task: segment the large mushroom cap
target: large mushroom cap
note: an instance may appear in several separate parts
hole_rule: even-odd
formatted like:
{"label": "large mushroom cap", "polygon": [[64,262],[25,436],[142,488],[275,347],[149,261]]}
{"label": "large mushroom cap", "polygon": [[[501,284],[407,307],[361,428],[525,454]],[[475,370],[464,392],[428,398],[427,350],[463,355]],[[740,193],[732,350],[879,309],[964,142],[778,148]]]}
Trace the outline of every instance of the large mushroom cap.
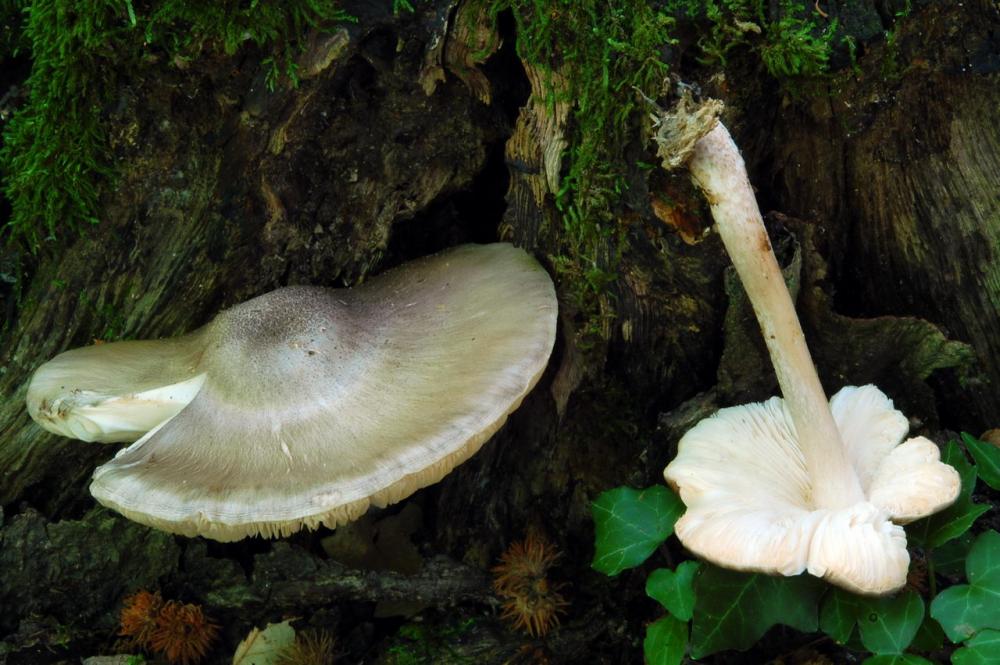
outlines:
{"label": "large mushroom cap", "polygon": [[[371,505],[385,506],[437,481],[473,453],[498,429],[540,377],[552,349],[556,326],[557,304],[552,282],[540,265],[525,252],[505,244],[462,247],[403,265],[357,288],[338,290],[302,286],[280,289],[222,312],[213,322],[182,341],[202,351],[193,373],[204,378],[200,390],[187,406],[96,470],[90,491],[102,503],[139,522],[184,535],[202,535],[227,542],[251,535],[284,535],[323,523],[332,527],[356,518]],[[99,346],[105,354],[120,345]]]}

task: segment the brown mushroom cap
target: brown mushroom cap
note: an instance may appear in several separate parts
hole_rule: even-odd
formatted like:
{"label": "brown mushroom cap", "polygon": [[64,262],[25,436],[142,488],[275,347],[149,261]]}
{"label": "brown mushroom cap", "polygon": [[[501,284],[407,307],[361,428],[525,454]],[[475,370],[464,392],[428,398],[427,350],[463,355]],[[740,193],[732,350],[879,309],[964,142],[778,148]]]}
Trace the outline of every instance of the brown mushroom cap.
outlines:
{"label": "brown mushroom cap", "polygon": [[[437,481],[479,449],[515,409],[543,372],[555,339],[557,304],[551,279],[526,252],[505,244],[461,247],[403,265],[357,288],[336,290],[304,286],[283,288],[232,308],[189,337],[163,343],[201,349],[193,375],[204,375],[204,383],[190,404],[95,471],[90,491],[100,502],[137,521],[172,532],[229,541],[256,534],[275,537],[322,524],[335,526],[359,517],[370,505],[385,506]],[[98,346],[104,355],[121,345]]]}

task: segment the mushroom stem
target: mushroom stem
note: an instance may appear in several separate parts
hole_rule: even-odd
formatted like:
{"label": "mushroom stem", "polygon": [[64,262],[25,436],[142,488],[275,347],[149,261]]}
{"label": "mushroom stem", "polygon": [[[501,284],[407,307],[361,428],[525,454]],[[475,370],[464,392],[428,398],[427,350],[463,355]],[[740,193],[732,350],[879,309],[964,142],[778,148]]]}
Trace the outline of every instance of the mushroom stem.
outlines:
{"label": "mushroom stem", "polygon": [[728,131],[720,122],[696,143],[689,165],[695,183],[704,193],[709,203],[721,237],[753,307],[772,361],[782,393],[793,421],[812,486],[812,503],[815,508],[842,508],[865,500],[859,479],[849,460],[810,355],[792,300],[775,257],[741,156]]}

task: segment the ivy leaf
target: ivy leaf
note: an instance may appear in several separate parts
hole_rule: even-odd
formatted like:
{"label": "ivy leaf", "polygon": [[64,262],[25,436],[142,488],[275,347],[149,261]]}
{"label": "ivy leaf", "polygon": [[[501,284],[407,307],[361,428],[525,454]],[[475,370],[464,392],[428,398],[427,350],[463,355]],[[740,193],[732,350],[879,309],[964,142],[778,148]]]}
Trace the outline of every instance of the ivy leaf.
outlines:
{"label": "ivy leaf", "polygon": [[983,630],[966,642],[964,646],[953,653],[951,661],[953,665],[1000,665],[1000,631],[992,630]]}
{"label": "ivy leaf", "polygon": [[950,640],[956,643],[966,640],[982,629],[1000,629],[1000,534],[991,530],[983,533],[975,540],[966,561],[966,570],[969,584],[952,586],[939,594],[931,603],[931,614],[941,625]]}
{"label": "ivy leaf", "polygon": [[979,517],[989,510],[991,506],[987,504],[977,504],[965,499],[962,504],[954,504],[946,510],[928,518],[932,527],[923,543],[923,547],[930,548],[939,547],[967,532]]}
{"label": "ivy leaf", "polygon": [[621,487],[604,492],[590,505],[595,525],[595,551],[592,568],[609,576],[617,575],[624,570],[641,564],[673,531],[673,526],[684,510],[683,504],[678,496],[664,486],[653,486],[644,490]]}
{"label": "ivy leaf", "polygon": [[695,595],[693,585],[693,579],[701,564],[695,561],[685,561],[677,566],[676,571],[665,568],[654,570],[647,579],[646,586],[646,594],[656,600],[676,618],[686,622],[692,618],[695,601]]}
{"label": "ivy leaf", "polygon": [[954,467],[959,474],[961,481],[961,487],[959,495],[959,499],[967,499],[971,497],[975,485],[976,475],[976,468],[971,464],[963,453],[959,445],[954,441],[950,441],[943,449],[941,457],[942,461]]}
{"label": "ivy leaf", "polygon": [[855,627],[860,611],[858,604],[859,597],[838,588],[833,588],[824,597],[819,616],[819,629],[840,644],[846,644],[850,639]]}
{"label": "ivy leaf", "polygon": [[981,441],[963,431],[961,438],[972,455],[976,463],[978,476],[991,488],[1000,490],[1000,448],[989,443]]}
{"label": "ivy leaf", "polygon": [[988,504],[975,504],[971,498],[976,480],[976,468],[966,458],[957,443],[952,441],[945,447],[941,459],[955,468],[958,472],[961,479],[961,490],[956,502],[946,509],[909,525],[906,530],[912,542],[925,548],[932,549],[940,546],[964,534],[980,516],[991,508]]}
{"label": "ivy leaf", "polygon": [[691,656],[697,659],[725,649],[745,650],[754,644],[768,629],[777,624],[785,624],[803,632],[812,632],[817,629],[819,600],[826,586],[820,579],[809,575],[793,577],[777,577],[726,570],[712,566],[704,566],[704,571],[695,579],[696,604],[691,633]]}
{"label": "ivy leaf", "polygon": [[879,654],[868,658],[862,662],[862,665],[934,665],[932,662],[920,656],[912,654]]}
{"label": "ivy leaf", "polygon": [[868,598],[861,604],[862,612],[858,618],[858,625],[862,642],[866,648],[876,654],[901,654],[912,642],[925,616],[925,607],[923,601],[915,591],[908,590],[891,597]]}
{"label": "ivy leaf", "polygon": [[668,614],[648,626],[643,644],[644,657],[646,665],[679,665],[684,658],[688,639],[688,623]]}
{"label": "ivy leaf", "polygon": [[824,599],[820,613],[820,629],[841,644],[849,642],[855,624],[859,629],[860,638],[864,648],[876,654],[885,655],[901,654],[912,642],[925,617],[924,603],[916,592],[909,590],[895,596],[874,598],[851,594],[841,589],[833,589]]}
{"label": "ivy leaf", "polygon": [[962,577],[965,573],[965,562],[974,539],[971,534],[966,533],[959,537],[932,551],[930,557],[936,572],[952,577]]}
{"label": "ivy leaf", "polygon": [[939,623],[928,614],[925,617],[916,635],[910,645],[911,649],[922,652],[931,652],[939,650],[943,648],[946,637]]}

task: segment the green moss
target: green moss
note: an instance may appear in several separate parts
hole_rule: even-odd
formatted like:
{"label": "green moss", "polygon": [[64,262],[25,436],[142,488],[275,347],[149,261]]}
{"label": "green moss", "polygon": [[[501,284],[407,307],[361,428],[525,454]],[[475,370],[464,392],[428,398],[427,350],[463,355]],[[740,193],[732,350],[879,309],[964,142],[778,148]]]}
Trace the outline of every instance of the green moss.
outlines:
{"label": "green moss", "polygon": [[9,58],[16,55],[21,51],[27,49],[28,45],[25,39],[23,28],[23,9],[27,0],[0,0],[0,64],[4,63]]}
{"label": "green moss", "polygon": [[881,68],[881,74],[884,79],[895,81],[902,77],[904,70],[899,61],[900,47],[898,40],[898,21],[907,18],[913,10],[910,1],[906,0],[902,7],[894,13],[892,25],[884,31],[885,45]]}
{"label": "green moss", "polygon": [[669,11],[698,23],[700,59],[703,63],[725,65],[731,51],[746,47],[757,55],[771,76],[781,81],[820,76],[826,72],[837,25],[836,21],[828,21],[813,8],[798,0],[779,0],[776,4],[763,0],[669,0],[666,7]]}
{"label": "green moss", "polygon": [[561,214],[561,253],[553,261],[578,309],[584,312],[593,333],[602,327],[599,299],[614,276],[624,238],[624,226],[618,221],[629,166],[625,148],[636,136],[640,110],[637,90],[655,98],[668,70],[662,59],[663,50],[670,42],[671,19],[646,0],[627,0],[611,3],[600,0],[489,0],[491,12],[511,11],[517,24],[517,50],[522,60],[539,66],[541,72],[558,68],[566,80],[565,86],[551,92],[572,103],[562,178],[555,203]]}
{"label": "green moss", "polygon": [[277,53],[262,62],[268,68],[267,81],[269,89],[273,90],[282,73],[288,76],[293,85],[297,85],[295,58],[298,53],[298,39],[310,28],[320,28],[352,18],[340,9],[337,2],[330,0],[296,0],[284,2],[277,0],[219,0],[212,2],[198,2],[194,0],[164,0],[152,11],[145,27],[146,42],[164,44],[173,53],[194,57],[206,47],[220,46],[226,54],[234,54],[245,42],[250,41],[261,47],[272,46]]}
{"label": "green moss", "polygon": [[268,82],[273,86],[283,71],[295,83],[294,56],[297,41],[309,26],[322,26],[346,18],[334,0],[217,0],[211,3],[194,0],[169,0],[139,4],[129,0],[2,0],[0,15],[21,17],[20,29],[15,27],[0,48],[28,50],[32,61],[27,105],[17,112],[6,127],[0,158],[4,191],[12,206],[11,218],[4,230],[7,242],[37,250],[42,244],[97,222],[100,190],[114,173],[99,113],[109,100],[115,73],[137,67],[141,54],[150,44],[167,50],[174,57],[191,58],[207,48],[233,53],[246,41],[275,48],[277,55],[271,58]]}
{"label": "green moss", "polygon": [[608,285],[614,281],[625,239],[622,202],[626,195],[628,173],[636,170],[635,155],[627,156],[628,145],[640,137],[639,120],[643,111],[637,90],[650,97],[657,97],[667,73],[663,52],[671,43],[676,19],[688,21],[699,39],[700,58],[707,63],[725,65],[732,50],[749,48],[773,76],[784,81],[818,76],[826,71],[836,22],[820,26],[820,15],[796,0],[669,0],[662,5],[644,0],[622,0],[612,3],[595,0],[485,0],[494,14],[509,10],[517,25],[517,47],[520,57],[542,71],[558,70],[567,82],[557,90],[553,85],[553,102],[561,95],[573,105],[556,205],[561,217],[560,253],[552,258],[566,291],[582,314],[582,342],[602,337],[610,315]]}
{"label": "green moss", "polygon": [[471,665],[472,661],[454,649],[452,645],[461,640],[474,626],[475,618],[462,620],[454,620],[437,625],[422,623],[407,623],[400,627],[398,633],[391,640],[387,653],[386,662],[396,665],[422,665],[428,663],[447,663],[453,665]]}
{"label": "green moss", "polygon": [[110,54],[107,50],[120,32],[128,29],[123,4],[106,0],[36,0],[25,7],[23,37],[30,48],[33,65],[28,84],[30,94],[27,106],[15,114],[5,129],[3,149],[0,153],[0,167],[4,173],[5,192],[12,205],[12,217],[6,230],[13,240],[23,240],[34,249],[44,237],[53,235],[58,225],[74,229],[96,221],[97,183],[110,173],[104,154],[104,136],[99,125],[98,101],[102,98],[101,80],[94,74]]}
{"label": "green moss", "polygon": [[831,50],[832,39],[837,27],[836,21],[831,21],[826,27],[821,29],[811,20],[804,19],[794,14],[787,14],[774,21],[768,23],[765,40],[759,49],[761,59],[770,74],[777,79],[784,80],[799,77],[816,77],[826,73]]}

